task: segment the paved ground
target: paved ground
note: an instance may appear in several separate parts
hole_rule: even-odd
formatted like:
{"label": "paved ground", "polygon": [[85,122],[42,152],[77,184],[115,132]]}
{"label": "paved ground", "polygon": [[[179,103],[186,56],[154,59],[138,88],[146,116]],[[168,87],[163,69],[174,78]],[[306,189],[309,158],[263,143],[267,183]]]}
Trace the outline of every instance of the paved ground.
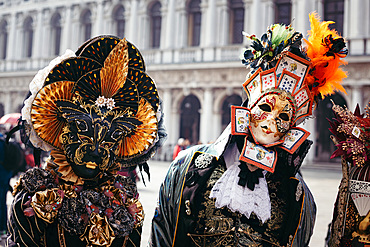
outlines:
{"label": "paved ground", "polygon": [[[332,217],[333,205],[335,200],[338,187],[340,182],[341,176],[340,164],[338,164],[336,169],[331,169],[336,166],[331,164],[330,166],[318,167],[307,165],[302,168],[302,173],[305,180],[312,192],[315,198],[317,206],[317,215],[314,233],[311,240],[310,246],[315,247],[324,247],[324,241],[327,231],[327,227],[330,222]],[[142,181],[138,182],[138,189],[140,193],[140,200],[144,207],[145,213],[145,217],[142,240],[142,247],[147,246],[147,242],[149,237],[151,220],[153,216],[154,210],[156,204],[159,187],[165,176],[170,162],[151,161],[149,162],[151,174],[151,182],[147,181],[147,177],[144,177],[146,181],[146,186],[143,185]],[[3,242],[0,242],[0,246],[5,246]],[[10,196],[8,200],[12,200]]]}

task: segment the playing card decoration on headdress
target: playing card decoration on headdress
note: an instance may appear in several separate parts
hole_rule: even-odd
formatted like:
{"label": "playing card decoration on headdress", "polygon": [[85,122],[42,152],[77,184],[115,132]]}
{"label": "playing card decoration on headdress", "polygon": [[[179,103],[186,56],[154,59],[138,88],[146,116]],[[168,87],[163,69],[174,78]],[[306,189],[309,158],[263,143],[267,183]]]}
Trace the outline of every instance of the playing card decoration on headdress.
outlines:
{"label": "playing card decoration on headdress", "polygon": [[[47,151],[52,150],[52,155],[61,152],[65,154],[68,162],[72,164],[73,171],[80,177],[93,178],[102,173],[119,169],[120,165],[133,166],[144,163],[152,156],[158,145],[159,139],[165,135],[158,132],[161,115],[158,95],[155,83],[145,72],[145,65],[141,55],[134,45],[124,39],[111,36],[100,36],[85,42],[78,50],[75,55],[71,52],[64,56],[53,60],[49,66],[37,74],[31,85],[37,85],[31,91],[31,95],[25,102],[25,106],[22,110],[23,119],[27,122],[29,136],[33,146]],[[80,167],[85,167],[86,172]]]}
{"label": "playing card decoration on headdress", "polygon": [[[243,86],[248,99],[244,104],[232,113],[232,134],[252,136],[253,142],[245,141],[245,147],[240,159],[264,169],[273,172],[276,161],[276,156],[271,148],[275,146],[284,149],[293,154],[303,141],[308,137],[309,133],[302,128],[294,127],[312,115],[312,110],[322,97],[337,90],[345,91],[339,82],[347,76],[338,66],[345,63],[340,59],[347,55],[344,40],[333,30],[329,30],[328,25],[333,22],[320,22],[315,14],[310,14],[311,27],[306,47],[302,47],[302,34],[296,31],[290,26],[275,24],[269,27],[259,40],[255,35],[244,34],[252,41],[250,48],[245,50],[242,61],[251,70]],[[237,121],[242,117],[236,117],[236,113],[241,111],[248,119],[243,119],[243,123]],[[244,123],[250,123],[247,129]]]}

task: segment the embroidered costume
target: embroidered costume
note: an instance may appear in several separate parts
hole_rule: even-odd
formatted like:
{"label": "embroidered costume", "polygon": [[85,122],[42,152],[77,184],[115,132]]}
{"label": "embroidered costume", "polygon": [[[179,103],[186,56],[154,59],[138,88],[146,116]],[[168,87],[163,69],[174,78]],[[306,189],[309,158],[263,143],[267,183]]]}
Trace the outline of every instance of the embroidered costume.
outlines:
{"label": "embroidered costume", "polygon": [[341,156],[343,177],[340,184],[336,201],[329,235],[328,246],[332,247],[345,246],[368,246],[370,243],[370,158],[369,139],[370,135],[369,129],[370,125],[370,116],[369,107],[367,105],[365,114],[361,114],[358,105],[354,113],[335,104],[333,108],[336,118],[330,122],[331,127],[330,130],[333,134],[333,139],[338,149],[332,154],[331,158],[337,157]]}
{"label": "embroidered costume", "polygon": [[296,126],[312,115],[312,111],[322,97],[337,90],[345,90],[339,83],[347,74],[338,67],[345,63],[340,59],[347,54],[344,41],[335,31],[328,29],[329,22],[319,22],[317,14],[310,14],[311,28],[306,47],[302,47],[302,34],[295,31],[292,27],[278,24],[270,26],[260,40],[253,35],[244,34],[252,41],[250,48],[246,49],[243,55],[243,62],[251,70],[243,87],[247,95],[247,100],[240,106],[231,106],[231,123],[214,144],[197,146],[182,152],[174,160],[160,189],[158,205],[153,218],[150,246],[308,246],[313,230],[316,213],[316,207],[312,195],[298,171],[312,143],[307,139],[309,132]]}
{"label": "embroidered costume", "polygon": [[11,206],[8,224],[9,236],[6,243],[11,246],[140,246],[141,232],[144,215],[135,183],[129,178],[116,174],[121,167],[138,166],[148,172],[150,171],[146,162],[163,142],[165,136],[159,98],[154,81],[145,72],[145,66],[142,56],[135,46],[126,40],[111,36],[99,36],[84,43],[75,53],[69,50],[63,55],[51,61],[47,67],[39,71],[30,84],[30,92],[22,110],[23,130],[34,148],[51,152],[45,168],[34,168],[27,171],[20,179],[14,190],[14,200]]}

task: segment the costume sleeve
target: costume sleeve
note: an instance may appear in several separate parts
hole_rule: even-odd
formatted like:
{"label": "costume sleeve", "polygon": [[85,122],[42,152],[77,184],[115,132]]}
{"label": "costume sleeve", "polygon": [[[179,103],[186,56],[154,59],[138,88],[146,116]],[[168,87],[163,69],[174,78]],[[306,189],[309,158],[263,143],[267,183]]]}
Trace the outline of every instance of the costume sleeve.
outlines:
{"label": "costume sleeve", "polygon": [[302,186],[304,198],[303,206],[301,216],[300,223],[298,228],[297,233],[292,246],[297,247],[304,247],[309,246],[309,242],[312,235],[316,217],[316,205],[312,194],[303,179],[298,173],[296,176],[300,182]]}
{"label": "costume sleeve", "polygon": [[151,228],[151,234],[149,242],[149,246],[156,247],[165,247],[172,246],[176,233],[176,226],[179,216],[178,212],[181,201],[181,196],[184,178],[189,161],[186,155],[178,158],[173,162],[172,162],[165,179],[160,188],[157,207],[156,206]]}
{"label": "costume sleeve", "polygon": [[25,207],[24,205],[29,199],[29,194],[22,190],[15,197],[9,211],[8,228],[9,235],[7,239],[7,246],[35,246],[33,247],[43,246],[44,240],[44,232],[46,225],[43,221],[34,216],[29,217],[25,216],[24,211]]}

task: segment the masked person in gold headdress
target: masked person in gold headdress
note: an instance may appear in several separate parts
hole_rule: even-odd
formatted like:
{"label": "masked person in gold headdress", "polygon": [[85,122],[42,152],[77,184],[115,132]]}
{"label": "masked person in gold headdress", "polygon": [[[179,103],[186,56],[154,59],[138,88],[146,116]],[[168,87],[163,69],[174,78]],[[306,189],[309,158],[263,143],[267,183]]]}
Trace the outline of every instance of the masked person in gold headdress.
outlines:
{"label": "masked person in gold headdress", "polygon": [[252,41],[251,46],[243,53],[243,62],[251,70],[243,87],[247,95],[247,99],[242,106],[231,106],[231,123],[214,144],[196,146],[180,153],[172,163],[168,173],[160,189],[158,205],[153,218],[150,245],[160,247],[177,246],[308,246],[313,230],[316,213],[316,208],[313,197],[303,179],[298,172],[312,142],[307,139],[309,132],[296,126],[312,114],[313,108],[323,96],[337,90],[345,90],[339,83],[345,74],[338,66],[343,63],[340,59],[347,54],[344,41],[335,31],[327,29],[330,22],[321,23],[313,13],[310,17],[312,28],[306,41],[307,46],[302,46],[302,34],[295,31],[292,27],[278,24],[272,25],[260,39],[253,35],[245,34]]}
{"label": "masked person in gold headdress", "polygon": [[165,135],[160,107],[160,102],[155,83],[145,72],[145,66],[142,56],[135,46],[126,40],[111,36],[99,36],[84,43],[75,53],[69,50],[63,55],[50,62],[49,66],[39,71],[30,84],[30,92],[22,110],[23,128],[24,134],[35,149],[51,152],[45,168],[34,168],[27,171],[20,179],[14,190],[15,197],[10,209],[7,245],[14,246],[139,246],[144,215],[135,183],[129,178],[116,174],[123,167],[138,166],[148,172],[148,166],[146,162],[163,142]]}

